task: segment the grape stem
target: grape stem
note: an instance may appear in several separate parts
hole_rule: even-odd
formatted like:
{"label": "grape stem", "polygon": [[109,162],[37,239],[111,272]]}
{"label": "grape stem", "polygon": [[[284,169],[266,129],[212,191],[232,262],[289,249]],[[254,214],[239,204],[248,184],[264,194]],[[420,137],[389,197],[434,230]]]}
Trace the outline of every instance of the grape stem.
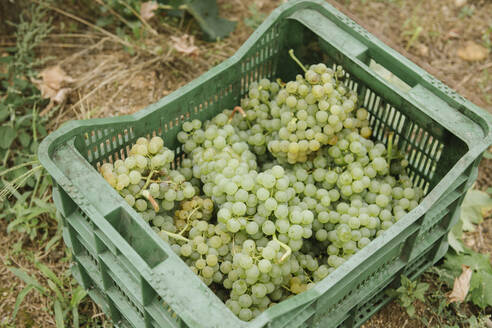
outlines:
{"label": "grape stem", "polygon": [[143,190],[142,193],[143,196],[150,202],[153,207],[155,212],[158,212],[159,210],[159,206],[156,200],[153,198],[148,190]]}
{"label": "grape stem", "polygon": [[162,231],[168,235],[169,237],[180,240],[187,242],[190,242],[190,240],[186,238],[181,235],[170,232],[165,230],[160,230]]}
{"label": "grape stem", "polygon": [[291,289],[287,286],[286,285],[282,285],[283,288],[292,293],[293,293]]}
{"label": "grape stem", "polygon": [[289,52],[290,57],[301,67],[304,72],[308,72],[307,71],[306,67],[302,64],[300,60],[295,56],[294,51],[293,49],[290,49]]}
{"label": "grape stem", "polygon": [[307,280],[311,283],[313,283],[313,282],[310,278],[308,273],[306,272],[304,268],[303,267],[303,271],[305,275]]}
{"label": "grape stem", "polygon": [[151,171],[148,176],[147,175],[146,181],[144,185],[141,190],[146,190],[146,189],[151,182],[151,179],[153,175],[156,171],[155,170],[151,170]]}
{"label": "grape stem", "polygon": [[[237,106],[235,106],[231,114],[230,114],[228,122],[231,122],[236,112],[240,112],[243,118],[245,118],[247,117],[246,114],[242,108],[243,107]],[[251,128],[251,124],[250,124],[249,120],[246,120],[247,123],[249,128]]]}
{"label": "grape stem", "polygon": [[287,84],[285,83],[279,78],[276,79],[277,84],[278,84],[282,87],[283,87]]}
{"label": "grape stem", "polygon": [[244,111],[241,106],[235,106],[232,112],[229,117],[229,121],[232,121],[233,118],[235,113],[238,112],[240,112],[242,116],[242,117],[246,117],[246,113]]}
{"label": "grape stem", "polygon": [[279,243],[281,247],[285,249],[286,251],[282,256],[279,261],[278,263],[282,263],[285,260],[291,255],[292,251],[290,247],[284,243],[278,240],[275,234],[273,234],[273,239]]}
{"label": "grape stem", "polygon": [[156,179],[158,180],[150,180],[150,182],[157,183],[167,183],[176,185],[179,184],[171,180],[162,180]]}
{"label": "grape stem", "polygon": [[183,229],[179,232],[179,235],[182,235],[188,228],[190,224],[190,220],[192,216],[199,208],[199,206],[197,206],[197,207],[193,209],[186,219],[187,223]]}

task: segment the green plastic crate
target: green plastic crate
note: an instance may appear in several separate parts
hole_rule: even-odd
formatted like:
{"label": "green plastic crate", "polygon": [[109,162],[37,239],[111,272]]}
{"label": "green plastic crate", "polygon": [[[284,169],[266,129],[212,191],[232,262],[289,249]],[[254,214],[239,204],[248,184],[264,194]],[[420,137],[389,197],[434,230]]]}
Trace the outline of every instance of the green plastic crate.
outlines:
{"label": "green plastic crate", "polygon": [[[270,327],[357,327],[390,300],[383,289],[398,286],[401,273],[414,279],[447,252],[447,233],[459,217],[459,209],[465,193],[477,176],[477,169],[482,153],[492,142],[490,116],[387,46],[331,6],[321,1],[292,1],[275,10],[232,57],[182,88],[134,115],[112,118],[69,122],[46,138],[39,148],[39,158],[54,180],[53,199],[63,219],[64,240],[74,254],[73,274],[118,327],[194,327]],[[209,119],[224,109],[237,105],[251,82],[264,77],[291,79],[300,71],[287,54],[291,47],[305,64],[320,62],[342,64],[348,73],[347,86],[357,91],[363,104],[369,111],[374,138],[386,143],[388,131],[393,131],[400,148],[407,154],[414,183],[425,188],[427,195],[420,205],[310,290],[275,305],[249,323],[238,319],[147,224],[99,175],[97,167],[105,162],[123,158],[138,137],[158,135],[163,137],[167,146],[176,150],[178,166],[182,152],[176,139],[181,124],[188,119]],[[380,64],[398,78],[396,84],[381,76]]]}

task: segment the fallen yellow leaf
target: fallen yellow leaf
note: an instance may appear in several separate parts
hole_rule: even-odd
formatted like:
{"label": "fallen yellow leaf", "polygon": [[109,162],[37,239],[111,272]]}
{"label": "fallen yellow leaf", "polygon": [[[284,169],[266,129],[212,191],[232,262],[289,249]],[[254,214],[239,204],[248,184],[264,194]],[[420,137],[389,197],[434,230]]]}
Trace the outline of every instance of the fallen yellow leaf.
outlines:
{"label": "fallen yellow leaf", "polygon": [[467,2],[467,0],[455,0],[455,5],[456,7],[460,7],[464,6]]}
{"label": "fallen yellow leaf", "polygon": [[171,40],[173,41],[173,46],[178,52],[186,54],[197,55],[198,53],[198,49],[199,48],[194,45],[194,37],[186,34],[182,36],[181,37],[171,36]]}
{"label": "fallen yellow leaf", "polygon": [[140,9],[140,14],[142,18],[142,19],[147,20],[151,19],[155,14],[154,11],[158,9],[158,5],[157,2],[152,1],[142,2]]}
{"label": "fallen yellow leaf", "polygon": [[463,302],[467,295],[470,288],[470,282],[472,275],[472,269],[468,266],[462,264],[462,272],[459,277],[455,278],[452,292],[448,296],[449,303],[454,302]]}
{"label": "fallen yellow leaf", "polygon": [[49,98],[50,102],[44,110],[39,115],[43,115],[49,111],[55,104],[59,104],[64,102],[71,89],[66,87],[69,84],[75,82],[73,78],[66,74],[64,70],[58,65],[52,66],[45,69],[38,75],[42,78],[40,80],[34,79],[32,81],[41,92],[42,98]]}
{"label": "fallen yellow leaf", "polygon": [[457,54],[461,59],[468,61],[479,61],[485,59],[488,55],[488,49],[472,41],[468,41],[463,48],[458,49]]}

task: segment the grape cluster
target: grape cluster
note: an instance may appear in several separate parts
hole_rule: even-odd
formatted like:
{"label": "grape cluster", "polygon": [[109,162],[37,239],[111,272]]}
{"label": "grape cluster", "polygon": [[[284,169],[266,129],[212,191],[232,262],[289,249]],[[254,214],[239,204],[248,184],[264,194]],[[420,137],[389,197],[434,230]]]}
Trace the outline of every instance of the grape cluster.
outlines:
{"label": "grape cluster", "polygon": [[193,120],[185,122],[177,136],[186,155],[177,170],[169,169],[174,154],[164,147],[161,138],[138,139],[127,160],[101,166],[101,173],[141,215],[203,281],[214,290],[232,312],[245,321],[251,320],[269,307],[289,297],[311,288],[417,206],[423,195],[423,190],[414,187],[406,172],[407,162],[389,137],[387,146],[370,139],[369,112],[358,105],[357,94],[348,89],[344,81],[345,74],[341,66],[331,69],[322,64],[313,65],[306,69],[291,52],[292,57],[303,69],[305,73],[286,83],[264,79],[251,84],[247,95],[235,109],[225,111],[206,121]]}
{"label": "grape cluster", "polygon": [[149,140],[143,137],[138,139],[131,149],[127,157],[123,160],[117,160],[113,163],[106,163],[100,166],[100,172],[108,183],[117,190],[130,206],[134,207],[139,212],[145,212],[149,209],[155,213],[161,213],[174,209],[175,203],[183,200],[192,198],[197,192],[199,188],[193,186],[180,171],[172,170],[170,166],[174,159],[174,152],[165,147],[162,137],[154,137]]}
{"label": "grape cluster", "polygon": [[269,152],[283,163],[294,164],[298,162],[305,162],[310,154],[317,152],[323,146],[337,144],[337,133],[345,129],[357,129],[363,137],[368,138],[372,133],[367,119],[368,113],[362,108],[357,110],[357,94],[344,85],[343,80],[345,74],[340,65],[334,70],[327,67],[323,64],[311,65],[308,70],[301,65],[305,71],[305,75],[297,75],[296,80],[288,82],[279,90],[278,84],[264,79],[257,83],[251,84],[248,96],[242,100],[242,105],[245,110],[247,122],[239,125],[240,129],[249,133],[248,143],[253,146],[256,153],[261,155],[263,146],[267,144]]}

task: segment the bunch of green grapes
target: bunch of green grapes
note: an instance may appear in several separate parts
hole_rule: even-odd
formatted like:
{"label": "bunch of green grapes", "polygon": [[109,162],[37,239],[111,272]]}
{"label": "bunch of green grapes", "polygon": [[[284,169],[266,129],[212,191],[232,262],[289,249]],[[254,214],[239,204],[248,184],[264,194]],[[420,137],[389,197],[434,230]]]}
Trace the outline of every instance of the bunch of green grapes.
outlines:
{"label": "bunch of green grapes", "polygon": [[359,106],[356,93],[348,89],[344,81],[345,73],[341,67],[331,69],[322,64],[312,65],[307,69],[291,54],[305,72],[286,84],[265,79],[251,84],[246,97],[232,110],[227,109],[206,122],[195,120],[184,122],[177,137],[187,157],[178,162],[179,168],[171,171],[170,164],[174,159],[173,152],[164,147],[161,138],[138,139],[126,160],[102,165],[101,172],[105,178],[141,215],[199,277],[223,299],[228,308],[242,320],[251,320],[268,308],[292,295],[302,293],[326,277],[418,205],[424,192],[414,186],[406,171],[408,163],[389,134],[387,145],[372,140],[368,111]]}
{"label": "bunch of green grapes", "polygon": [[[322,146],[335,144],[337,140],[336,133],[344,129],[360,129],[360,134],[365,137],[370,137],[371,131],[367,117],[367,111],[363,110],[354,111],[357,107],[357,94],[347,88],[342,81],[345,74],[339,65],[335,71],[322,64],[312,65],[308,70],[301,64],[305,72],[304,76],[298,75],[295,81],[287,82],[278,92],[278,84],[272,83],[265,78],[258,83],[251,84],[248,95],[242,102],[248,124],[243,123],[238,125],[240,129],[248,133],[248,144],[260,147],[266,143],[271,154],[283,162],[292,164],[306,161],[309,155],[319,150]],[[273,94],[266,91],[272,89],[275,85]],[[292,53],[292,57],[297,60]]]}
{"label": "bunch of green grapes", "polygon": [[171,170],[170,165],[174,159],[174,152],[165,147],[162,137],[155,137],[148,139],[143,137],[138,139],[131,149],[127,157],[123,160],[117,160],[113,163],[105,163],[100,168],[100,172],[109,184],[117,190],[130,206],[134,207],[137,211],[142,212],[152,209],[156,213],[173,210],[176,202],[192,198],[196,193],[198,188],[193,186],[186,178],[183,174],[176,170]]}

